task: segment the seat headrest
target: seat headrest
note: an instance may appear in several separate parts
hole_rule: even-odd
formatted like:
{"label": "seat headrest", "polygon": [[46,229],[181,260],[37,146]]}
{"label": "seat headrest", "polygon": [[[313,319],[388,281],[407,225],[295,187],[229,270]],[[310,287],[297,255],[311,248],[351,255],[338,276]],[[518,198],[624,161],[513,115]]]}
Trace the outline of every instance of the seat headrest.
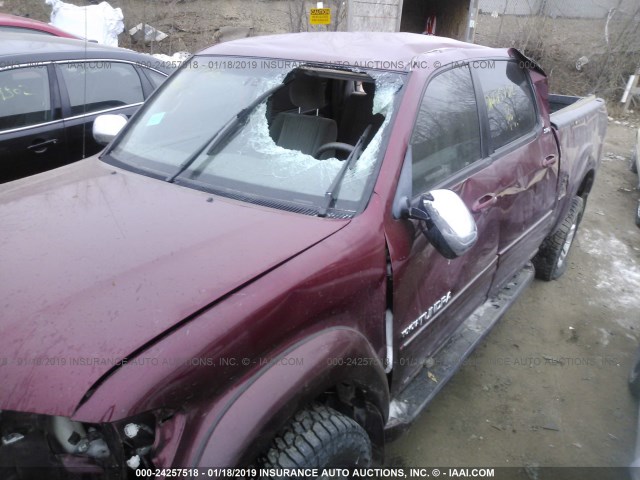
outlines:
{"label": "seat headrest", "polygon": [[309,110],[315,110],[324,107],[326,103],[325,86],[320,78],[304,76],[298,78],[291,84],[289,92],[291,103],[304,111]]}

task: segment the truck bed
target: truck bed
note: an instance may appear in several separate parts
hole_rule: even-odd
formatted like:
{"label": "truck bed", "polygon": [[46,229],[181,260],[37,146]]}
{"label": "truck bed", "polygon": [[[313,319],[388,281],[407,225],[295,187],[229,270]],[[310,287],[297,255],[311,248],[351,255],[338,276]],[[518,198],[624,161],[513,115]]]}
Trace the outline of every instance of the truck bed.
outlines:
{"label": "truck bed", "polygon": [[564,95],[552,94],[548,96],[552,123],[559,129],[564,125],[573,123],[573,121],[583,118],[594,111],[598,110],[604,106],[604,100],[598,98],[593,95],[583,97]]}
{"label": "truck bed", "polygon": [[589,97],[583,97],[566,95],[554,94],[550,94],[549,99],[550,113],[554,113],[562,109],[575,104],[576,103],[585,98],[591,98]]}
{"label": "truck bed", "polygon": [[[560,156],[560,164],[559,179],[574,179],[589,178],[587,182],[593,182],[593,175],[587,175],[588,170],[595,172],[600,162],[602,149],[608,121],[605,101],[592,95],[585,97],[549,94],[550,120],[555,132],[559,146]],[[566,195],[569,199],[580,192],[584,185],[577,183],[572,185],[562,182],[559,191],[560,199]],[[564,202],[565,205],[557,210],[556,222],[563,218],[570,202]]]}

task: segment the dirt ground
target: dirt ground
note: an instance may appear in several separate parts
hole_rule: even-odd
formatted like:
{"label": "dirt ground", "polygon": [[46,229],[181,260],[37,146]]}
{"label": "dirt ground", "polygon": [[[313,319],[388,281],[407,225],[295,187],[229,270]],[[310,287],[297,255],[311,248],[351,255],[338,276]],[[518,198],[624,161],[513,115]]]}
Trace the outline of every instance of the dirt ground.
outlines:
{"label": "dirt ground", "polygon": [[635,140],[635,129],[610,122],[601,166],[572,252],[568,272],[560,279],[549,283],[536,280],[499,323],[409,431],[388,447],[387,464],[396,466],[523,467],[516,478],[531,479],[548,478],[538,474],[538,467],[567,466],[627,466],[632,460],[636,434],[638,406],[627,390],[627,374],[640,339],[640,230],[633,221],[639,192],[635,189],[638,178],[628,170],[630,153]]}

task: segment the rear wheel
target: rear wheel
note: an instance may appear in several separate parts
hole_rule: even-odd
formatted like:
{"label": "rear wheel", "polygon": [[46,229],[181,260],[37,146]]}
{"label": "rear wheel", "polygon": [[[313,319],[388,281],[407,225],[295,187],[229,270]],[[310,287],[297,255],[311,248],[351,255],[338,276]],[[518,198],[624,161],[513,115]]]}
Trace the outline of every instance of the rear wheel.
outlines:
{"label": "rear wheel", "polygon": [[572,199],[570,207],[563,221],[557,231],[553,234],[545,239],[540,247],[538,254],[534,257],[533,262],[536,272],[536,277],[547,281],[559,278],[566,270],[568,265],[568,254],[575,238],[575,235],[583,213],[584,202],[581,197],[576,196]]}
{"label": "rear wheel", "polygon": [[261,468],[289,469],[312,468],[344,468],[367,467],[371,464],[371,443],[365,430],[352,419],[328,407],[318,404],[314,404],[309,407],[297,412],[280,434],[274,440],[266,455],[258,463]]}

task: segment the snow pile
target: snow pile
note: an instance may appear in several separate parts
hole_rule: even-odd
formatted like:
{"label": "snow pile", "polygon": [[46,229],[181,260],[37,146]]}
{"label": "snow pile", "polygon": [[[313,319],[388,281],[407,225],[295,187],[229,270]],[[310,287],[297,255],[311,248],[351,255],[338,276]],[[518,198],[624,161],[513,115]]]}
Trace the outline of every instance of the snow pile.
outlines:
{"label": "snow pile", "polygon": [[173,65],[178,66],[191,57],[191,53],[184,51],[179,51],[170,56],[165,54],[153,54],[152,56],[162,61],[162,62],[166,62],[173,66]]}
{"label": "snow pile", "polygon": [[111,7],[109,3],[104,1],[97,5],[92,5],[81,7],[66,3],[60,0],[45,0],[45,4],[52,6],[51,21],[52,25],[76,35],[105,45],[118,47],[118,35],[124,31],[123,14],[121,9]]}
{"label": "snow pile", "polygon": [[[581,232],[578,240],[582,249],[591,256],[601,259],[597,276],[596,288],[604,293],[608,301],[616,303],[621,307],[626,307],[636,311],[640,306],[640,265],[635,259],[635,254],[630,248],[611,233],[605,233],[595,229],[591,230],[584,228]],[[630,325],[636,328],[640,327],[637,319],[627,323],[617,322],[626,327]]]}

